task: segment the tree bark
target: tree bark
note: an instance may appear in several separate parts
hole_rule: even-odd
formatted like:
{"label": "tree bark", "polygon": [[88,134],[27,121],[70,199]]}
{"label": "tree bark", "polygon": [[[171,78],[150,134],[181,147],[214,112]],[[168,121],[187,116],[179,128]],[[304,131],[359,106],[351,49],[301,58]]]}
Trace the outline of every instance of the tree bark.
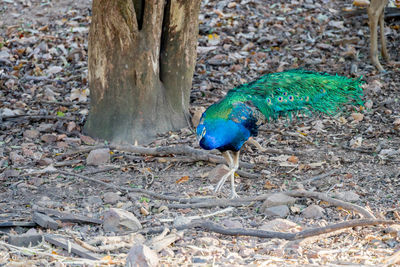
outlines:
{"label": "tree bark", "polygon": [[93,0],[92,19],[89,36],[89,77],[91,97],[91,108],[84,130],[90,135],[118,143],[145,143],[150,141],[159,133],[179,129],[187,125],[187,116],[190,91],[196,56],[198,28],[198,16],[200,0],[190,1],[176,0]]}

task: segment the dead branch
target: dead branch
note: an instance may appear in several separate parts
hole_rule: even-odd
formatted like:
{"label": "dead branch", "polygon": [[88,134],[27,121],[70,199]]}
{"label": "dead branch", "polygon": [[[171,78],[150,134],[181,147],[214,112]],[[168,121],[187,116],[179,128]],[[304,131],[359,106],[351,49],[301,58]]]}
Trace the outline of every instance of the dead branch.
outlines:
{"label": "dead branch", "polygon": [[[128,152],[133,153],[143,154],[157,156],[165,156],[173,154],[185,155],[189,157],[190,156],[193,161],[206,161],[214,163],[226,163],[226,161],[223,157],[214,155],[202,150],[192,148],[192,147],[184,145],[185,146],[170,146],[151,148],[140,146],[135,146],[127,145],[129,146],[115,145],[111,145],[110,149]],[[255,165],[241,161],[240,166],[247,168],[253,168]]]}
{"label": "dead branch", "polygon": [[300,183],[304,184],[308,184],[317,180],[319,180],[332,175],[333,174],[335,174],[338,170],[336,169],[334,169],[330,171],[329,172],[318,175],[305,180]]}
{"label": "dead branch", "polygon": [[64,117],[49,115],[29,115],[23,114],[21,115],[16,115],[4,116],[0,118],[3,120],[13,120],[22,119],[35,120],[33,121],[40,120],[70,120],[72,121],[76,119],[73,117]]}
{"label": "dead branch", "polygon": [[369,211],[362,207],[351,203],[336,199],[330,197],[323,193],[307,191],[303,190],[297,190],[293,191],[281,192],[289,196],[294,197],[304,197],[313,198],[328,202],[330,204],[350,210],[354,211],[366,218],[373,219],[375,219],[375,216],[369,212]]}
{"label": "dead branch", "polygon": [[323,227],[314,228],[308,229],[295,233],[288,233],[269,231],[259,230],[255,229],[233,228],[227,228],[223,227],[219,224],[214,223],[209,221],[199,221],[177,227],[179,231],[180,230],[194,228],[202,228],[207,231],[221,234],[225,235],[238,236],[251,236],[263,238],[276,238],[288,240],[297,240],[337,231],[342,229],[355,227],[360,226],[369,226],[383,224],[396,224],[399,222],[393,221],[384,220],[376,219],[364,219],[362,220],[354,220],[330,225]]}
{"label": "dead branch", "polygon": [[400,262],[400,250],[399,250],[393,254],[393,255],[389,257],[384,260],[384,264],[385,263],[387,264],[384,266],[389,266],[394,265]]}

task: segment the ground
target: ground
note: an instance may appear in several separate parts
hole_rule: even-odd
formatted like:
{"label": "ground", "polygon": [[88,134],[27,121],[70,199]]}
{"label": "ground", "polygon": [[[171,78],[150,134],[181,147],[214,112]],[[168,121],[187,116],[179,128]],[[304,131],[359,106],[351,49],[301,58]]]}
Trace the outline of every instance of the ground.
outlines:
{"label": "ground", "polygon": [[[383,64],[387,72],[378,73],[368,59],[369,33],[366,13],[355,14],[342,11],[351,7],[349,1],[301,0],[279,5],[274,1],[239,1],[203,1],[201,10],[198,55],[191,98],[191,113],[195,113],[221,98],[228,90],[242,83],[251,81],[265,73],[301,68],[358,78],[364,80],[365,108],[344,107],[343,112],[333,117],[318,115],[307,118],[286,119],[266,124],[256,139],[266,151],[261,151],[252,145],[246,145],[240,157],[244,172],[236,176],[238,194],[243,198],[298,189],[321,192],[360,206],[372,212],[379,219],[400,221],[400,119],[399,22],[389,21],[385,30],[391,62]],[[88,153],[108,143],[103,140],[93,140],[82,133],[90,101],[87,77],[87,37],[90,20],[90,1],[71,1],[3,0],[0,10],[0,135],[1,222],[32,222],[32,211],[44,208],[102,219],[109,208],[118,208],[134,213],[146,231],[164,225],[172,229],[175,218],[202,215],[220,211],[224,207],[198,208],[174,208],[172,201],[161,200],[157,197],[123,190],[140,188],[173,197],[213,197],[212,190],[216,182],[208,174],[216,167],[215,163],[198,160],[190,153],[185,155],[134,153],[111,146],[111,160],[99,166],[87,164]],[[177,238],[158,252],[158,260],[166,266],[189,265],[217,265],[222,266],[255,265],[381,265],[400,248],[400,228],[378,225],[343,229],[339,232],[292,241],[254,237],[222,235],[196,228],[182,230]],[[8,245],[9,236],[27,232],[57,234],[65,238],[99,246],[108,244],[108,237],[121,234],[107,232],[98,224],[60,221],[60,228],[53,230],[36,227],[1,227],[0,263],[12,266],[45,266],[51,263],[122,265],[134,240],[96,252],[106,257],[101,261],[89,261],[44,242],[27,250]],[[298,197],[276,230],[282,231],[289,224],[288,233],[360,218],[357,213],[317,199]],[[207,219],[227,227],[272,230],[267,227],[273,219],[262,207],[263,201],[254,201],[245,206],[231,208]],[[194,133],[188,128],[163,134],[147,147],[183,145],[199,149]],[[306,217],[303,211],[313,204],[322,208],[322,215]],[[227,183],[218,198],[230,196]],[[101,181],[107,185],[89,181],[85,177]],[[92,241],[104,236],[103,243]],[[142,234],[148,240],[154,236]]]}

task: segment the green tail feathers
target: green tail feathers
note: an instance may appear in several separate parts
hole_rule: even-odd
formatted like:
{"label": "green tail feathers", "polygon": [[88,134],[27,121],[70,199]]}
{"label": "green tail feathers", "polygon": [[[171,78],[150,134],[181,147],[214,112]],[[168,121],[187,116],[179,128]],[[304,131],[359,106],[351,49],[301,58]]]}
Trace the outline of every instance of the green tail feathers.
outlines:
{"label": "green tail feathers", "polygon": [[249,101],[264,115],[267,120],[278,118],[280,116],[291,116],[292,113],[298,111],[316,111],[332,115],[340,111],[344,104],[350,103],[354,105],[363,105],[362,97],[361,78],[357,79],[351,79],[346,77],[302,70],[290,70],[285,72],[266,74],[256,81],[246,84],[241,85],[229,91],[227,95],[218,105],[220,112],[223,105],[228,109],[233,104],[237,102],[244,102]]}

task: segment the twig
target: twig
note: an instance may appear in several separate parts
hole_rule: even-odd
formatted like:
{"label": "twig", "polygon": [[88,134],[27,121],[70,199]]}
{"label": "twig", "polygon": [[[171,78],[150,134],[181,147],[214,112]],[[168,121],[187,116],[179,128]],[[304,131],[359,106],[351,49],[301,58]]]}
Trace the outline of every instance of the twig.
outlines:
{"label": "twig", "polygon": [[391,256],[385,259],[384,258],[384,263],[386,263],[385,266],[388,266],[396,264],[400,262],[400,250],[399,250],[396,252]]}
{"label": "twig", "polygon": [[303,184],[308,184],[317,180],[322,179],[336,173],[338,170],[336,169],[334,169],[326,173],[320,174],[316,176],[312,177],[301,182]]}
{"label": "twig", "polygon": [[[230,212],[234,210],[234,208],[233,207],[229,207],[212,213],[203,215],[199,215],[187,217],[186,218],[192,221],[193,220],[203,219],[206,218],[218,215],[224,213]],[[160,222],[164,223],[167,222],[172,222],[176,219],[160,219]]]}
{"label": "twig", "polygon": [[[196,161],[208,161],[214,163],[226,163],[226,161],[223,157],[214,155],[199,149],[195,149],[189,146],[183,145],[185,146],[169,146],[153,148],[149,148],[141,146],[136,146],[128,145],[124,146],[120,145],[111,145],[110,149],[128,152],[142,154],[157,156],[166,155],[177,154],[184,155],[192,157]],[[247,168],[253,168],[255,165],[241,161],[240,166]]]}
{"label": "twig", "polygon": [[58,167],[69,166],[81,163],[83,161],[81,160],[66,160],[68,161],[56,162],[52,165],[55,167]]}
{"label": "twig", "polygon": [[100,148],[104,148],[107,146],[101,145],[97,146],[93,146],[83,147],[79,149],[71,151],[68,151],[62,154],[55,157],[57,160],[72,156],[76,154],[87,153],[93,150]]}
{"label": "twig", "polygon": [[345,149],[352,151],[355,151],[361,153],[371,154],[376,152],[376,150],[374,150],[370,149],[370,150],[358,148],[353,148],[345,145],[341,145],[342,148]]}
{"label": "twig", "polygon": [[75,118],[71,117],[64,117],[49,115],[28,115],[25,114],[21,115],[14,115],[6,116],[2,117],[3,120],[20,119],[39,120],[48,120],[46,119],[53,120],[75,120]]}
{"label": "twig", "polygon": [[308,229],[295,233],[288,233],[269,231],[259,230],[255,229],[233,228],[227,228],[223,227],[219,224],[214,223],[209,221],[205,221],[195,222],[177,227],[178,230],[193,228],[197,228],[199,227],[205,229],[206,231],[213,232],[226,235],[237,236],[251,236],[263,238],[276,238],[288,240],[297,240],[328,233],[340,230],[342,229],[355,227],[360,226],[368,226],[382,224],[396,224],[399,222],[377,219],[364,219],[362,220],[354,220],[330,225],[323,227]]}
{"label": "twig", "polygon": [[328,202],[329,203],[335,206],[343,207],[345,209],[352,210],[358,213],[364,217],[367,218],[372,219],[376,219],[374,218],[376,217],[363,207],[340,200],[332,198],[323,193],[307,191],[303,190],[294,190],[296,191],[292,191],[282,192],[282,193],[292,197],[304,197],[313,198]]}

